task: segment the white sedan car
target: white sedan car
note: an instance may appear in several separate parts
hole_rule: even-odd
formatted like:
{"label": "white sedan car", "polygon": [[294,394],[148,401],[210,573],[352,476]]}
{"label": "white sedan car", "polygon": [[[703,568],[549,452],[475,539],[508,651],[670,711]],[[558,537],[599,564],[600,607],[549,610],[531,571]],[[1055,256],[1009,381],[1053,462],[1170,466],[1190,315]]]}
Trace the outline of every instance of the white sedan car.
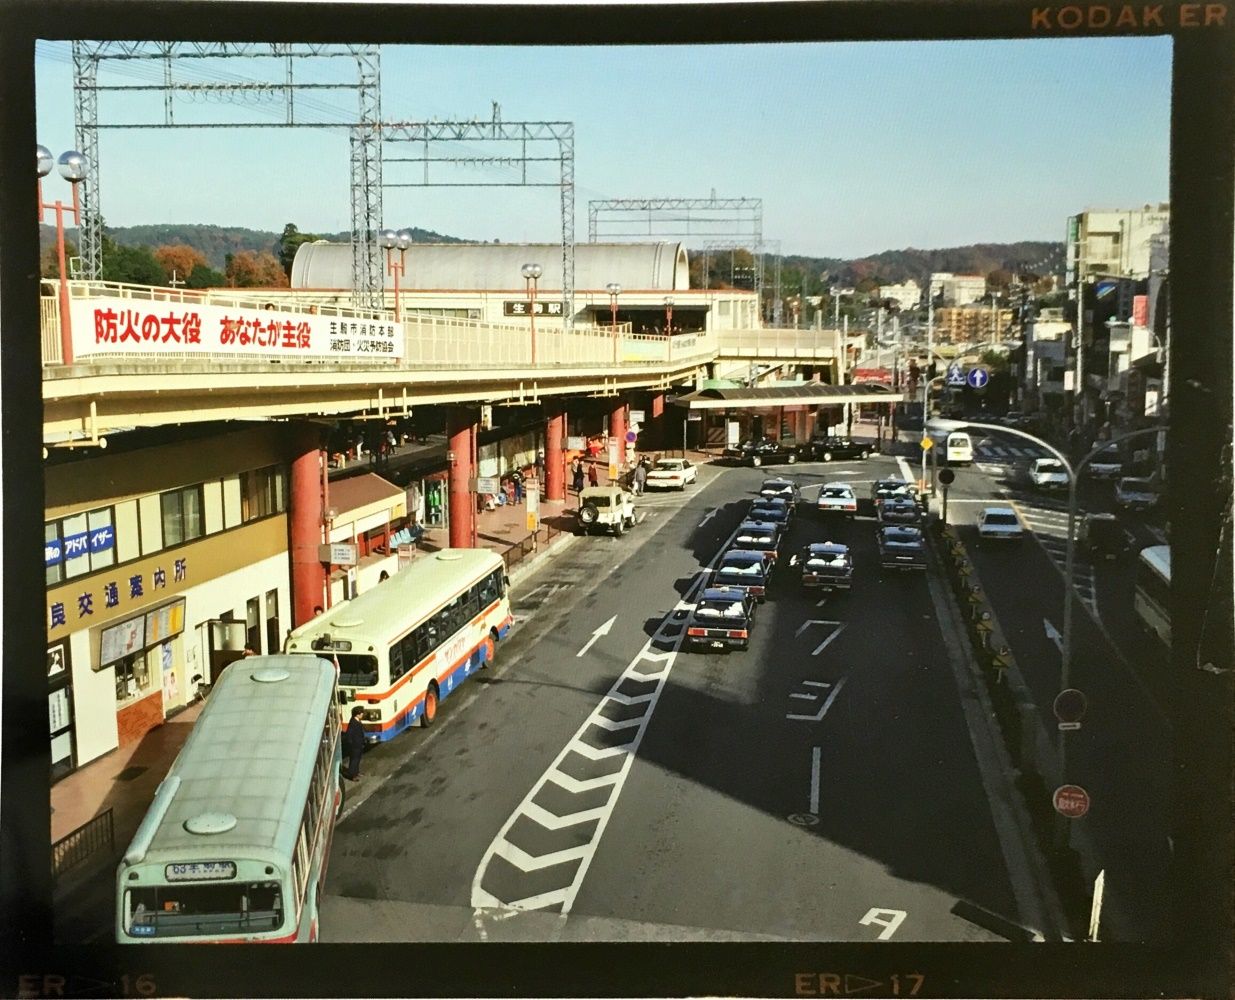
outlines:
{"label": "white sedan car", "polygon": [[980,542],[992,541],[999,542],[1020,542],[1024,536],[1024,529],[1015,510],[1010,507],[987,507],[980,512],[977,523]]}
{"label": "white sedan car", "polygon": [[857,511],[857,500],[853,487],[846,483],[835,482],[826,484],[821,487],[817,501],[817,511],[822,514],[838,513],[850,517],[855,516]]}
{"label": "white sedan car", "polygon": [[685,459],[670,458],[658,460],[646,476],[645,489],[673,489],[684,490],[687,485],[697,482],[697,467]]}
{"label": "white sedan car", "polygon": [[1069,477],[1065,466],[1059,460],[1051,458],[1039,458],[1032,463],[1029,474],[1032,482],[1035,487],[1042,490],[1067,489],[1069,482]]}

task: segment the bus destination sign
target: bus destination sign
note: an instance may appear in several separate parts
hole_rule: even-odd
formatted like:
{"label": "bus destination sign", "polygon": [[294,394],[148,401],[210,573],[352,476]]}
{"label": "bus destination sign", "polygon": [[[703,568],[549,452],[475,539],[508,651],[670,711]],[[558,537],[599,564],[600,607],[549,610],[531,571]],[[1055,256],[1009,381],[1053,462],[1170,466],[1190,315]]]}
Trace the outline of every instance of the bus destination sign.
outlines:
{"label": "bus destination sign", "polygon": [[235,878],[237,873],[236,863],[229,861],[213,861],[212,862],[180,863],[169,864],[165,868],[165,877],[168,882],[223,880]]}

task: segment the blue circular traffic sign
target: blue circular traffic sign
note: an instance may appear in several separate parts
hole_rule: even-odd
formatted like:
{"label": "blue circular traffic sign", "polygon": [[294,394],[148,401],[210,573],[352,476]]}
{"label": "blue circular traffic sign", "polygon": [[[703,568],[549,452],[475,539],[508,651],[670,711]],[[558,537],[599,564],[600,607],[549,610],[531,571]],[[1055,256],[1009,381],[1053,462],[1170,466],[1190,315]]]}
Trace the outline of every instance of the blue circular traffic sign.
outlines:
{"label": "blue circular traffic sign", "polygon": [[969,386],[975,389],[981,389],[985,387],[989,381],[989,372],[984,368],[976,367],[969,370],[966,376]]}

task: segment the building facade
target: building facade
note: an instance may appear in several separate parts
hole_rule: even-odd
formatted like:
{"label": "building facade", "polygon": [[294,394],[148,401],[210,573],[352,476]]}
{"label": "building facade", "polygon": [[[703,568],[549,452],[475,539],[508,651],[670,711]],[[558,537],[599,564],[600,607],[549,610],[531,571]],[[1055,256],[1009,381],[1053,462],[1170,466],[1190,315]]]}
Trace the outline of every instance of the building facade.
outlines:
{"label": "building facade", "polygon": [[1155,237],[1169,230],[1169,204],[1162,203],[1156,206],[1146,205],[1141,208],[1112,210],[1088,209],[1069,219],[1067,236],[1068,252],[1068,285],[1076,283],[1078,267],[1081,283],[1092,282],[1106,276],[1147,277],[1151,268],[1151,252]]}
{"label": "building facade", "polygon": [[986,293],[986,278],[982,275],[961,275],[948,272],[936,272],[931,274],[929,284],[929,293],[936,305],[953,306],[962,306],[979,301]]}
{"label": "building facade", "polygon": [[1011,328],[1014,315],[1012,309],[975,305],[958,307],[944,307],[934,311],[934,336],[938,342],[961,344],[1001,340]]}
{"label": "building facade", "polygon": [[45,558],[48,674],[53,774],[56,778],[116,748],[133,743],[185,705],[248,647],[255,653],[278,651],[291,618],[289,571],[286,461],[280,432],[273,428],[246,431],[50,464],[46,467]]}
{"label": "building facade", "polygon": [[918,308],[922,300],[922,288],[912,279],[906,282],[880,286],[877,293],[880,298],[894,300],[902,310],[910,310]]}

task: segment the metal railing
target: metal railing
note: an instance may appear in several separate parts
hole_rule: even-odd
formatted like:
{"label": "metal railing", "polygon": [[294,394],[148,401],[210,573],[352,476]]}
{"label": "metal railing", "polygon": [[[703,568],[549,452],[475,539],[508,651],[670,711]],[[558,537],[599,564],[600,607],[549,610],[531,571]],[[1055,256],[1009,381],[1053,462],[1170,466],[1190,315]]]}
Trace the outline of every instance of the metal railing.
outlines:
{"label": "metal railing", "polygon": [[718,354],[724,358],[779,358],[792,357],[813,358],[822,356],[835,357],[841,353],[843,337],[841,330],[827,329],[754,328],[716,331]]}
{"label": "metal railing", "polygon": [[502,557],[507,573],[524,559],[531,555],[541,547],[547,547],[556,536],[564,533],[563,529],[547,523],[542,523],[536,532],[530,533],[520,541],[513,544],[502,552]]}
{"label": "metal railing", "polygon": [[53,879],[58,879],[69,871],[84,864],[99,851],[105,851],[109,858],[114,852],[114,829],[113,808],[104,811],[53,844],[51,850]]}

